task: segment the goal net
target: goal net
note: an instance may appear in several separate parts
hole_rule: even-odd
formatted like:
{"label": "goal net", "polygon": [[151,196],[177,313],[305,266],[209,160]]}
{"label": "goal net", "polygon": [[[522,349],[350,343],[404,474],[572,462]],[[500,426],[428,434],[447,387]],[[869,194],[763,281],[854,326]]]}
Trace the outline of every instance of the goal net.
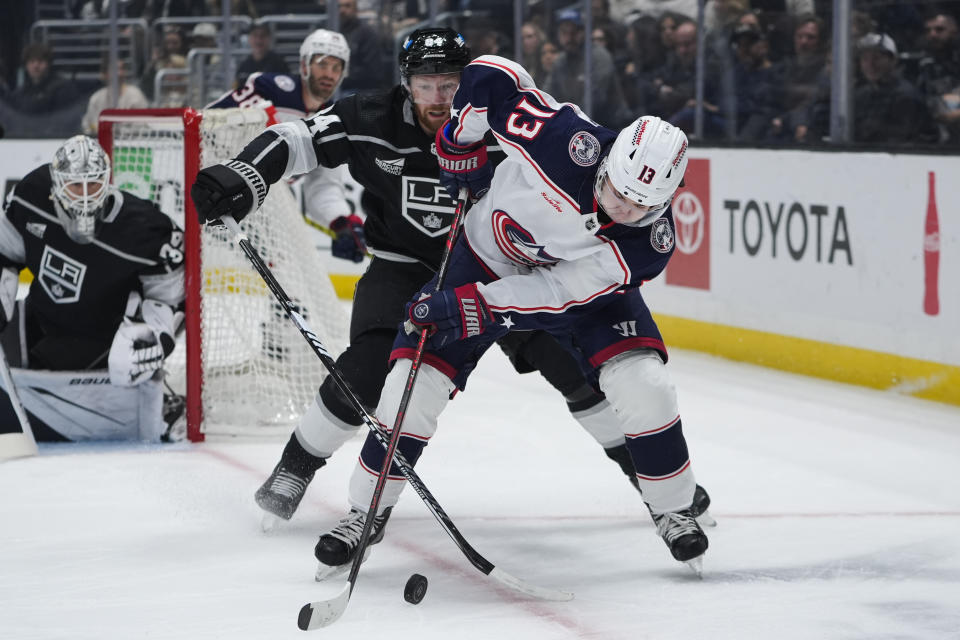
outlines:
{"label": "goal net", "polygon": [[[225,228],[200,225],[188,193],[200,168],[232,158],[265,127],[266,114],[259,109],[232,109],[196,111],[189,109],[159,109],[151,110],[107,110],[100,116],[99,139],[113,160],[113,182],[118,188],[153,201],[185,230],[186,331],[167,363],[167,382],[187,398],[188,436],[196,442],[208,435],[271,435],[288,431],[313,399],[326,371]],[[289,186],[282,181],[273,185],[261,209],[245,218],[240,224],[310,326],[334,356],[347,345],[348,315],[336,294],[313,242],[313,232],[303,219]]]}

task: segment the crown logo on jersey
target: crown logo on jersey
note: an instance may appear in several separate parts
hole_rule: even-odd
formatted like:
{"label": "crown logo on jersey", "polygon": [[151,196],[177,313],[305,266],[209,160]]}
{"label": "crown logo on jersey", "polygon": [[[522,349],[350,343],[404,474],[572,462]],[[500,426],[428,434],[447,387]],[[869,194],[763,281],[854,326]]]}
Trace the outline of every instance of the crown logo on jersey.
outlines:
{"label": "crown logo on jersey", "polygon": [[426,215],[423,219],[423,223],[424,227],[431,229],[439,229],[442,225],[442,221],[439,216],[432,213]]}

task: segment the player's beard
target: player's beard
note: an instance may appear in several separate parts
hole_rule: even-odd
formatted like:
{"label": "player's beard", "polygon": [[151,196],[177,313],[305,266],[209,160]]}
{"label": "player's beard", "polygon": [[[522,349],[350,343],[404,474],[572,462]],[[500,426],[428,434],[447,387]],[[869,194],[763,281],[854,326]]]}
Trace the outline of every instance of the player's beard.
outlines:
{"label": "player's beard", "polygon": [[423,129],[432,136],[435,135],[444,122],[450,117],[450,105],[424,105],[415,103],[414,107],[418,121]]}
{"label": "player's beard", "polygon": [[322,105],[329,101],[332,96],[337,83],[333,83],[327,78],[316,78],[311,76],[308,81],[308,89],[312,97]]}

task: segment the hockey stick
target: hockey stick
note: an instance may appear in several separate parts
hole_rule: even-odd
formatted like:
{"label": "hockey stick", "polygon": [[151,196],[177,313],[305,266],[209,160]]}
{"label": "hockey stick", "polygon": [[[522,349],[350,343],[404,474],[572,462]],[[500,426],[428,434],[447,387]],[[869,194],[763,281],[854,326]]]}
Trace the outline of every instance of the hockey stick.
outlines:
{"label": "hockey stick", "polygon": [[[342,376],[333,358],[318,337],[308,326],[270,270],[232,216],[224,216],[221,220],[234,233],[236,241],[255,269],[267,285],[287,315],[296,326],[329,373],[334,382],[382,446],[387,450],[390,438],[357,398]],[[536,586],[518,578],[497,567],[471,546],[401,452],[394,451],[392,458],[409,484],[420,497],[443,529],[475,568],[513,590],[544,600],[565,601],[573,599],[572,593]],[[302,630],[314,629],[329,625],[341,616],[349,600],[352,583],[348,583],[335,599],[307,604],[301,609],[298,624]]]}
{"label": "hockey stick", "polygon": [[0,458],[9,458],[34,455],[38,453],[38,449],[36,443],[28,417],[17,392],[7,358],[2,345],[0,345],[0,375],[9,400],[21,426],[22,434],[11,433],[1,435],[5,437],[13,436],[14,443],[9,447],[5,447],[5,451],[0,452]]}

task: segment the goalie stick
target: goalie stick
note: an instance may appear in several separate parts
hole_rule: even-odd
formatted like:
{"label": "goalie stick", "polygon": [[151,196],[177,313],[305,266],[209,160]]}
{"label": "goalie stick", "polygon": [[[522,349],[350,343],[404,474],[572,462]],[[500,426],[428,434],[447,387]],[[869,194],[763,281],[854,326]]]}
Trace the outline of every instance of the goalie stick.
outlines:
{"label": "goalie stick", "polygon": [[[375,419],[365,408],[344,380],[333,358],[319,338],[309,327],[262,258],[232,216],[225,216],[220,220],[232,231],[239,246],[286,313],[318,357],[339,389],[344,395],[380,444],[387,450],[390,438]],[[537,586],[516,577],[497,567],[473,548],[460,532],[453,521],[426,486],[412,466],[399,451],[394,451],[392,457],[402,474],[444,530],[472,565],[480,571],[512,590],[541,599],[555,601],[567,601],[573,598],[573,593]],[[323,627],[333,623],[342,615],[349,601],[354,583],[348,581],[341,591],[332,599],[310,603],[301,607],[297,625],[305,631]]]}
{"label": "goalie stick", "polygon": [[0,459],[35,455],[39,452],[36,443],[28,417],[17,392],[4,348],[0,345],[0,376],[9,400],[20,424],[22,433],[8,433],[0,434]]}

